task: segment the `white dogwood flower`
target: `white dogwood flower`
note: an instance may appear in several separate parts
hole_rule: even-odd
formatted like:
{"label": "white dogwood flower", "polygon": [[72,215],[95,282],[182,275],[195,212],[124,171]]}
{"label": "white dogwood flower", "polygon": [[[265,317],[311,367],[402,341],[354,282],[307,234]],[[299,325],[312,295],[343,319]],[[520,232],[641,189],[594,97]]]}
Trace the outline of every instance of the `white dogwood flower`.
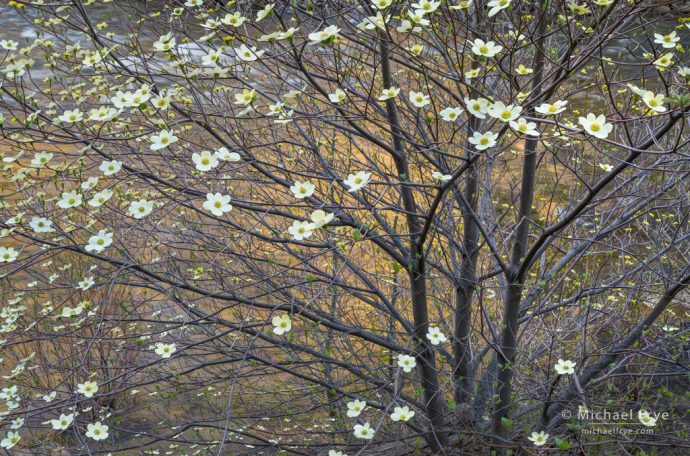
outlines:
{"label": "white dogwood flower", "polygon": [[170,358],[172,354],[176,351],[176,344],[172,343],[173,344],[168,344],[160,342],[155,343],[155,353],[163,358]]}
{"label": "white dogwood flower", "polygon": [[150,202],[144,199],[139,199],[141,200],[131,202],[127,212],[136,219],[140,219],[147,216],[152,212],[153,208],[153,202]]}
{"label": "white dogwood flower", "polygon": [[398,366],[402,368],[405,373],[411,372],[416,366],[416,362],[413,356],[403,354],[399,354],[397,358],[398,360]]}
{"label": "white dogwood flower", "polygon": [[354,434],[356,438],[369,440],[373,438],[375,433],[368,422],[361,425],[358,424],[354,426]]}
{"label": "white dogwood flower", "polygon": [[105,230],[100,230],[97,234],[89,238],[88,243],[85,247],[86,251],[99,253],[112,244],[112,240],[113,234],[109,233]]}
{"label": "white dogwood flower", "polygon": [[361,401],[357,399],[347,403],[347,413],[346,413],[348,417],[353,418],[358,417],[365,408],[367,404],[366,401]]}
{"label": "white dogwood flower", "polygon": [[232,205],[230,204],[231,196],[227,195],[223,195],[217,192],[214,194],[209,192],[206,196],[207,198],[203,205],[203,209],[207,210],[216,216],[221,216],[225,213],[232,211]]}
{"label": "white dogwood flower", "polygon": [[358,173],[348,175],[347,179],[345,179],[343,183],[348,187],[349,187],[348,192],[354,192],[359,190],[365,186],[369,181],[371,177],[371,173],[363,171],[356,172]]}
{"label": "white dogwood flower", "polygon": [[527,438],[529,439],[528,440],[532,441],[535,446],[543,446],[547,441],[549,437],[549,434],[548,434],[543,431],[539,431],[541,432],[532,432],[531,436]]}
{"label": "white dogwood flower", "polygon": [[308,181],[301,182],[296,180],[290,188],[290,190],[296,198],[301,199],[306,198],[312,196],[315,190],[315,186]]}
{"label": "white dogwood flower", "polygon": [[408,406],[398,407],[396,406],[393,413],[390,416],[392,421],[396,422],[401,421],[406,422],[410,420],[415,414],[415,412],[410,410]]}
{"label": "white dogwood flower", "polygon": [[289,314],[284,314],[280,316],[275,316],[272,318],[273,332],[277,335],[281,335],[290,331],[292,327],[291,319]]}
{"label": "white dogwood flower", "polygon": [[87,426],[87,432],[84,434],[88,437],[94,440],[98,441],[106,439],[109,435],[108,432],[109,427],[107,425],[103,425],[100,421],[95,423],[89,423]]}
{"label": "white dogwood flower", "polygon": [[574,367],[576,366],[576,363],[572,361],[559,359],[555,367],[556,372],[560,375],[571,375],[575,373]]}

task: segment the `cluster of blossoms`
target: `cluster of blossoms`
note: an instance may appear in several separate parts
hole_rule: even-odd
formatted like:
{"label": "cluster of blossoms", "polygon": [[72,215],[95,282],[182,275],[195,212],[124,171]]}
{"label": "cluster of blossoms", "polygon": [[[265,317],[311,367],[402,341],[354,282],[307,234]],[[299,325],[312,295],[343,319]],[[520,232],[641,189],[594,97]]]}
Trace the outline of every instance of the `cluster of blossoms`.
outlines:
{"label": "cluster of blossoms", "polygon": [[[223,217],[234,209],[231,201],[241,210],[250,205],[230,192],[224,183],[234,177],[220,176],[233,163],[250,159],[216,143],[196,147],[184,124],[200,122],[194,115],[182,121],[173,112],[179,103],[188,103],[185,87],[165,87],[159,82],[144,83],[133,77],[90,105],[81,93],[63,107],[55,104],[29,114],[21,121],[28,127],[42,120],[58,131],[109,131],[141,115],[148,123],[140,131],[125,137],[140,154],[160,153],[166,160],[193,147],[180,161],[191,170],[188,177],[219,177],[206,190],[193,192],[192,198],[206,198],[193,205],[200,217]],[[555,130],[554,137],[568,136],[609,143],[619,117],[601,110],[582,113],[554,95],[530,106],[528,94],[495,96],[482,92],[448,101],[418,81],[401,85],[399,80],[369,87],[376,108],[408,108],[409,112],[456,132],[464,121],[481,120],[481,131],[472,131],[467,140],[474,152],[488,153],[504,143],[503,132],[534,141]],[[219,9],[208,12],[204,0],[186,0],[183,7],[171,7],[170,23],[186,15],[198,19],[205,35],[194,40],[179,32],[170,31],[160,36],[146,49],[156,56],[150,63],[164,68],[166,75],[183,75],[188,85],[226,78],[236,70],[249,75],[260,65],[271,65],[274,45],[305,40],[307,52],[326,52],[348,42],[347,26],[320,22],[319,29],[303,30],[296,26],[256,35],[242,44],[231,35],[217,41],[225,27],[238,31],[252,23],[272,24],[268,18],[277,13],[275,4],[268,4],[250,17],[238,11],[213,16]],[[53,214],[32,215],[27,226],[18,213],[4,222],[9,226],[26,226],[42,240],[56,234],[79,232],[77,251],[101,258],[115,254],[116,247],[127,245],[125,236],[118,240],[118,228],[89,223],[76,232],[70,218],[80,210],[94,215],[107,205],[130,217],[125,220],[145,225],[163,211],[156,198],[120,186],[122,180],[139,172],[124,154],[99,157],[99,176],[79,176],[79,182],[48,201]],[[412,0],[399,16],[392,0],[370,0],[372,14],[355,25],[360,31],[387,34],[394,31],[413,38],[433,26],[446,6],[452,11],[472,11],[473,0],[445,2],[438,0]],[[278,129],[301,128],[300,116],[308,116],[296,101],[307,90],[291,88],[285,93],[267,94],[265,89],[252,86],[248,75],[243,87],[228,87],[230,118],[270,119]],[[345,219],[338,206],[319,201],[319,187],[301,175],[300,180],[288,179],[289,191],[281,190],[301,212],[285,217],[293,224],[277,234],[301,242],[318,233],[329,233]],[[466,81],[475,81],[501,64],[509,44],[499,37],[463,39],[458,49],[473,65],[464,74]],[[348,199],[362,201],[388,180],[376,171],[363,170],[365,165],[347,166],[328,177],[347,192]],[[0,72],[7,81],[21,81],[36,63],[29,55],[33,49],[52,42],[38,38],[31,47],[19,51],[18,41],[0,39],[0,46],[8,55]],[[74,55],[81,72],[112,71],[117,48],[82,49],[79,43],[65,47],[65,55]],[[662,73],[674,65],[681,38],[675,30],[666,35],[654,33],[655,55],[649,55],[650,64]],[[359,86],[345,86],[347,77],[321,94],[324,109],[340,113],[357,106]],[[636,108],[653,117],[669,112],[669,96],[628,83]],[[28,309],[12,300],[0,312],[3,322],[0,333],[13,332]],[[58,307],[57,317],[66,320],[94,316],[96,311],[88,300]],[[50,151],[35,152],[26,170],[65,172]],[[485,5],[485,17],[510,17],[513,0],[490,0]],[[271,318],[272,334],[292,336],[293,318],[288,312]],[[74,407],[47,422],[57,432],[71,427],[80,414]],[[31,250],[8,245],[0,247],[0,264],[12,264]],[[454,180],[454,170],[442,171],[425,168],[435,182],[434,191],[441,191]],[[157,342],[148,349],[164,360],[180,354],[177,343]],[[19,408],[21,399],[17,385],[0,391],[8,413]],[[23,424],[23,418],[15,419],[0,446],[9,450],[21,440],[18,430]],[[98,421],[86,424],[86,437],[96,441],[107,439],[109,427]],[[97,381],[87,380],[78,384],[74,394],[91,400],[100,390]],[[354,437],[366,440],[373,439],[377,430],[368,422],[354,423]],[[395,406],[389,416],[393,422],[407,422],[416,415],[408,406]],[[410,373],[418,366],[415,357],[407,354],[397,354],[396,365],[404,373]],[[449,341],[439,326],[430,326],[425,338],[432,347]],[[80,278],[70,291],[85,292],[97,283],[91,271]],[[347,417],[360,418],[368,403],[357,399],[347,403]],[[558,375],[575,375],[576,362],[559,359],[554,369]],[[591,14],[590,5],[568,2],[568,10],[577,17]],[[528,437],[536,446],[545,446],[550,436],[541,430]],[[429,44],[416,43],[406,48],[412,56],[423,57]],[[535,73],[522,63],[508,70],[517,78]],[[183,57],[190,41],[202,42],[200,54]],[[646,426],[655,426],[656,418],[641,409],[638,420]],[[605,9],[613,0],[594,0],[591,4]],[[599,168],[608,174],[617,168],[612,165],[599,162]],[[20,362],[10,375],[15,376],[25,369],[26,362]],[[690,68],[681,67],[677,74],[690,79]],[[515,42],[525,39],[514,29]],[[347,456],[332,449],[328,456]],[[6,117],[0,112],[0,128]],[[45,397],[54,400],[56,391]]]}

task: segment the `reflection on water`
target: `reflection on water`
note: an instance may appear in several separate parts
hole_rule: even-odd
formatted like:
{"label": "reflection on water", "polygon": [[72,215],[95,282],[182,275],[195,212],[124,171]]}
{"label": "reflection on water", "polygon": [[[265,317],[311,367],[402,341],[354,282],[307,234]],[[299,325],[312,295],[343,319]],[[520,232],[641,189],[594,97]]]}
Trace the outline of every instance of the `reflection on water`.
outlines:
{"label": "reflection on water", "polygon": [[8,6],[4,3],[0,3],[0,37],[3,39],[12,39],[17,41],[24,40],[32,40],[36,35],[35,28],[28,24],[25,19],[20,16],[14,8]]}

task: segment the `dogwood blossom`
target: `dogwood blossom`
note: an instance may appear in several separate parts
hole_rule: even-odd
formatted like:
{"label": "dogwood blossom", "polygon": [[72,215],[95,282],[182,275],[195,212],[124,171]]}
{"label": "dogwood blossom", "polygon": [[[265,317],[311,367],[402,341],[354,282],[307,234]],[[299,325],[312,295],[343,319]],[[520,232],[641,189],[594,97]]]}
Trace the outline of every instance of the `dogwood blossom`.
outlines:
{"label": "dogwood blossom", "polygon": [[657,418],[651,415],[648,411],[644,410],[639,410],[638,413],[638,419],[644,426],[648,427],[652,427],[656,426],[657,420]]}
{"label": "dogwood blossom", "polygon": [[358,424],[354,426],[354,434],[356,438],[369,440],[374,438],[374,431],[368,422],[361,425]]}
{"label": "dogwood blossom", "polygon": [[64,415],[66,414],[60,414],[59,418],[50,420],[51,425],[54,430],[66,430],[72,423],[74,418],[74,414]]}
{"label": "dogwood blossom", "polygon": [[499,53],[503,48],[502,46],[496,44],[495,42],[491,41],[486,42],[482,40],[477,38],[472,43],[472,53],[478,56],[489,58],[493,57]]}
{"label": "dogwood blossom", "polygon": [[454,108],[448,107],[440,111],[440,113],[442,120],[449,122],[453,122],[453,121],[457,120],[458,116],[464,111],[460,108],[458,107]]}
{"label": "dogwood blossom", "polygon": [[290,331],[292,326],[291,318],[289,314],[284,314],[280,316],[275,316],[272,318],[273,332],[277,335],[281,335]]}
{"label": "dogwood blossom", "polygon": [[463,0],[465,1],[460,1],[455,5],[453,5],[449,6],[450,9],[455,10],[465,10],[469,8],[473,3],[473,0]]}
{"label": "dogwood blossom", "polygon": [[173,36],[171,31],[159,37],[160,38],[153,43],[153,49],[160,52],[167,52],[174,48],[176,44],[176,40]]}
{"label": "dogwood blossom", "polygon": [[335,215],[332,213],[328,213],[320,209],[313,211],[310,217],[316,228],[320,228],[327,225],[334,219]]}
{"label": "dogwood blossom", "polygon": [[262,56],[266,52],[263,50],[259,50],[255,47],[248,48],[244,43],[238,48],[234,48],[235,53],[240,60],[247,62],[251,62],[255,61]]}
{"label": "dogwood blossom", "polygon": [[322,30],[308,34],[308,38],[312,44],[329,44],[337,40],[339,31],[342,29],[334,25],[330,25]]}
{"label": "dogwood blossom", "polygon": [[171,132],[167,130],[162,130],[156,135],[152,135],[150,139],[151,142],[150,149],[154,151],[162,149],[178,141],[178,137]]}
{"label": "dogwood blossom", "polygon": [[654,61],[653,63],[657,69],[662,70],[672,65],[673,63],[673,57],[674,57],[673,53],[669,52],[669,53],[664,54]]}
{"label": "dogwood blossom", "polygon": [[394,98],[398,96],[400,92],[400,88],[395,87],[391,87],[389,88],[383,89],[380,96],[378,97],[378,101],[386,101],[386,100]]}
{"label": "dogwood blossom", "polygon": [[585,117],[579,117],[579,122],[587,133],[598,138],[603,139],[607,138],[613,129],[613,125],[606,122],[606,119],[604,115],[597,115],[590,113]]}
{"label": "dogwood blossom", "polygon": [[447,337],[441,332],[440,328],[436,327],[428,327],[428,331],[426,336],[432,345],[438,345],[447,341]]}
{"label": "dogwood blossom", "polygon": [[33,217],[28,225],[37,233],[46,233],[52,231],[52,224],[53,222],[43,217]]}
{"label": "dogwood blossom", "polygon": [[666,111],[667,109],[663,104],[665,100],[665,96],[662,94],[655,94],[651,91],[645,91],[642,97],[643,102],[653,111],[661,113]]}
{"label": "dogwood blossom", "polygon": [[89,398],[93,397],[93,395],[99,390],[98,384],[94,381],[86,381],[77,385],[77,393]]}
{"label": "dogwood blossom", "polygon": [[560,375],[571,375],[575,373],[574,368],[576,365],[576,363],[572,361],[559,359],[555,367],[556,372]]}
{"label": "dogwood blossom", "polygon": [[91,177],[86,180],[86,181],[82,183],[80,187],[84,190],[89,190],[97,186],[99,180],[98,177]]}
{"label": "dogwood blossom", "polygon": [[241,12],[236,12],[234,13],[228,13],[220,19],[221,23],[234,27],[238,27],[242,26],[247,19],[246,17],[242,16]]}
{"label": "dogwood blossom", "polygon": [[549,434],[548,434],[543,431],[539,431],[541,432],[532,432],[531,436],[527,438],[529,439],[528,440],[532,441],[535,446],[543,446],[547,441],[549,437]]}
{"label": "dogwood blossom", "polygon": [[216,157],[221,160],[228,162],[236,162],[241,160],[241,156],[235,152],[231,152],[225,147],[220,147],[215,153]]}
{"label": "dogwood blossom", "polygon": [[121,170],[122,166],[122,162],[117,160],[113,160],[111,161],[103,161],[99,167],[99,170],[106,176],[110,176],[115,174]]}
{"label": "dogwood blossom", "polygon": [[60,199],[57,204],[61,208],[65,209],[74,207],[78,207],[82,202],[82,195],[73,190],[69,192],[63,192]]}
{"label": "dogwood blossom", "polygon": [[472,136],[468,140],[469,143],[474,144],[476,149],[480,151],[485,150],[492,147],[496,145],[498,136],[499,135],[491,132],[482,133],[475,131]]}
{"label": "dogwood blossom", "polygon": [[348,417],[353,418],[358,417],[365,408],[367,404],[366,401],[361,401],[357,399],[347,403],[347,413],[346,413]]}
{"label": "dogwood blossom", "polygon": [[654,42],[661,45],[663,48],[670,49],[674,48],[680,40],[680,37],[678,36],[676,31],[672,31],[672,32],[666,35],[662,35],[658,33],[654,33]]}
{"label": "dogwood blossom", "polygon": [[310,237],[313,233],[316,228],[316,224],[305,221],[301,221],[297,220],[288,228],[288,233],[292,235],[295,240],[303,240]]}
{"label": "dogwood blossom", "polygon": [[309,197],[313,195],[315,190],[315,186],[311,182],[307,181],[301,182],[296,180],[290,188],[290,190],[296,198],[301,199]]}
{"label": "dogwood blossom", "polygon": [[403,354],[399,354],[397,358],[398,360],[398,366],[402,368],[405,373],[411,372],[416,366],[416,362],[413,356]]}
{"label": "dogwood blossom", "polygon": [[200,153],[196,153],[196,152],[192,154],[192,160],[194,163],[197,170],[204,172],[211,170],[218,166],[219,162],[216,154],[209,151],[203,151]]}
{"label": "dogwood blossom", "polygon": [[58,116],[58,120],[65,123],[73,123],[78,122],[83,120],[84,116],[82,112],[78,109],[73,110],[65,110],[62,115]]}
{"label": "dogwood blossom", "polygon": [[338,88],[335,92],[328,95],[329,100],[333,103],[336,104],[340,103],[346,99],[346,94],[343,90]]}
{"label": "dogwood blossom", "polygon": [[208,193],[206,196],[206,200],[203,204],[203,209],[207,210],[216,216],[221,216],[226,213],[232,211],[232,206],[233,205],[229,204],[231,200],[231,196],[227,195],[223,195],[217,192],[215,193]]}
{"label": "dogwood blossom", "polygon": [[144,199],[139,199],[141,200],[131,202],[127,212],[136,219],[140,219],[147,216],[152,212],[153,206],[153,202],[150,202]]}
{"label": "dogwood blossom", "polygon": [[172,354],[176,351],[176,344],[172,343],[173,344],[168,344],[160,342],[155,343],[155,353],[163,358],[170,358]]}
{"label": "dogwood blossom", "polygon": [[510,126],[516,131],[523,134],[533,136],[539,136],[540,134],[536,129],[536,123],[532,122],[527,122],[525,118],[520,118],[516,121],[510,120]]}
{"label": "dogwood blossom", "polygon": [[437,10],[441,3],[440,1],[434,0],[418,0],[417,2],[410,5],[414,9],[423,11],[426,13],[431,13]]}
{"label": "dogwood blossom", "polygon": [[409,93],[409,98],[411,103],[418,108],[422,108],[430,103],[430,97],[421,92],[411,91]]}
{"label": "dogwood blossom", "polygon": [[504,122],[508,122],[517,119],[522,111],[522,107],[518,106],[510,105],[506,105],[502,102],[498,102],[494,103],[488,108],[488,114],[492,117]]}
{"label": "dogwood blossom", "polygon": [[401,421],[406,422],[415,416],[415,412],[410,410],[408,406],[398,407],[396,406],[393,413],[390,416],[391,420],[395,422]]}
{"label": "dogwood blossom", "polygon": [[93,196],[88,202],[89,205],[93,207],[98,207],[102,205],[110,199],[113,195],[113,190],[105,189],[101,191],[93,195]]}
{"label": "dogwood blossom", "polygon": [[47,164],[53,157],[53,153],[47,152],[39,152],[35,154],[33,160],[32,158],[31,164],[38,167],[41,167]]}
{"label": "dogwood blossom", "polygon": [[235,104],[238,104],[246,106],[250,105],[255,101],[257,97],[255,89],[243,89],[242,93],[235,94],[234,99],[235,97]]}
{"label": "dogwood blossom", "polygon": [[259,11],[258,12],[256,18],[256,22],[258,22],[264,19],[265,18],[274,11],[275,5],[273,4],[269,4]]}
{"label": "dogwood blossom", "polygon": [[109,436],[108,431],[109,427],[106,425],[104,425],[99,421],[95,423],[89,423],[87,426],[87,432],[84,434],[88,437],[94,440],[98,441],[106,439]]}
{"label": "dogwood blossom", "polygon": [[347,179],[345,179],[343,183],[348,187],[349,187],[348,192],[354,192],[359,190],[365,186],[369,181],[371,177],[371,173],[363,171],[356,172],[358,173],[348,175]]}
{"label": "dogwood blossom", "polygon": [[564,101],[558,100],[552,104],[548,103],[543,103],[539,106],[535,108],[536,112],[546,115],[555,115],[565,111],[568,101]]}
{"label": "dogwood blossom", "polygon": [[465,98],[464,101],[467,108],[470,113],[474,116],[480,119],[485,119],[488,112],[489,104],[489,100],[483,98],[471,99]]}
{"label": "dogwood blossom", "polygon": [[372,0],[372,6],[377,9],[382,10],[386,9],[387,8],[392,4],[392,0]]}
{"label": "dogwood blossom", "polygon": [[492,17],[499,13],[500,11],[509,7],[511,3],[511,0],[492,0],[487,3],[487,7],[489,8],[488,17]]}
{"label": "dogwood blossom", "polygon": [[14,447],[21,439],[19,433],[11,431],[7,433],[5,438],[0,441],[0,447],[4,448],[8,450]]}
{"label": "dogwood blossom", "polygon": [[222,56],[222,50],[209,50],[207,54],[202,57],[202,65],[207,66],[217,66],[221,56]]}
{"label": "dogwood blossom", "polygon": [[15,41],[3,39],[4,40],[0,40],[0,47],[6,50],[12,51],[17,50],[19,43]]}
{"label": "dogwood blossom", "polygon": [[97,234],[89,238],[88,243],[85,247],[86,251],[99,253],[112,244],[112,238],[113,234],[108,232],[104,230],[100,230]]}
{"label": "dogwood blossom", "polygon": [[432,178],[439,181],[440,182],[446,182],[452,179],[452,175],[447,175],[442,173],[438,171],[434,171],[433,173],[432,171]]}
{"label": "dogwood blossom", "polygon": [[13,247],[0,247],[0,263],[10,263],[16,260],[19,254]]}
{"label": "dogwood blossom", "polygon": [[532,74],[534,70],[525,66],[525,65],[521,63],[515,69],[516,73],[522,75],[527,75]]}

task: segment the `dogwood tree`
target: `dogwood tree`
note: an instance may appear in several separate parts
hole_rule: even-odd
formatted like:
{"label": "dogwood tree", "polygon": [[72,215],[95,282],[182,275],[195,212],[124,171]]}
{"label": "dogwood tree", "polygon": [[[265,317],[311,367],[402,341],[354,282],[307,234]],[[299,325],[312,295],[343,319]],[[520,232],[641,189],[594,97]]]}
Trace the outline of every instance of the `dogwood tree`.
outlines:
{"label": "dogwood tree", "polygon": [[[685,131],[690,65],[683,44],[690,40],[690,15],[675,3],[646,0],[495,0],[203,1],[16,0],[2,6],[1,15],[27,21],[23,36],[0,33],[0,149],[3,153],[0,255],[2,278],[2,448],[41,454],[60,449],[72,454],[163,452],[167,454],[402,454],[422,450],[443,453],[457,447],[471,454],[535,446],[564,451],[574,446],[637,449],[657,445],[683,445],[684,425],[672,403],[687,392],[676,383],[688,372],[682,357],[690,280],[688,135]],[[581,432],[578,410],[634,409],[641,428],[658,432],[599,437]]]}

